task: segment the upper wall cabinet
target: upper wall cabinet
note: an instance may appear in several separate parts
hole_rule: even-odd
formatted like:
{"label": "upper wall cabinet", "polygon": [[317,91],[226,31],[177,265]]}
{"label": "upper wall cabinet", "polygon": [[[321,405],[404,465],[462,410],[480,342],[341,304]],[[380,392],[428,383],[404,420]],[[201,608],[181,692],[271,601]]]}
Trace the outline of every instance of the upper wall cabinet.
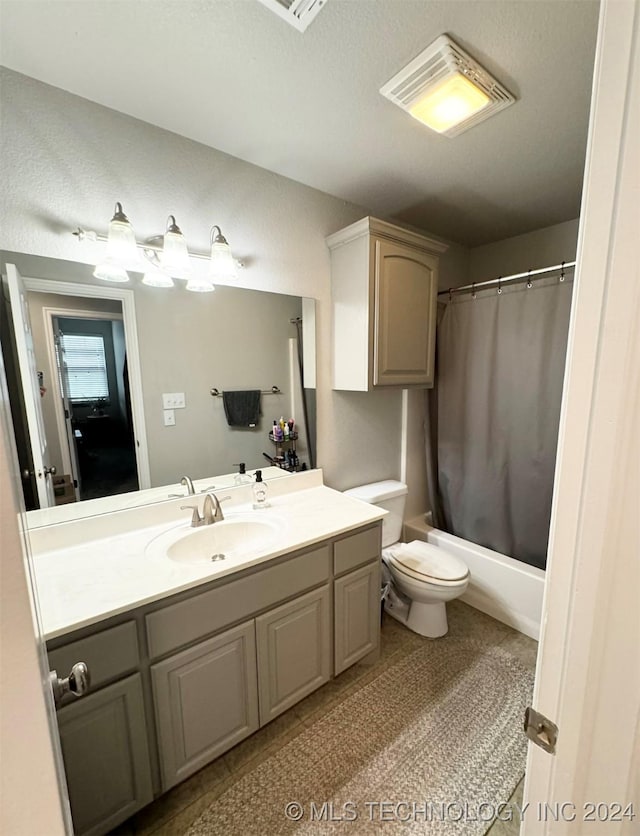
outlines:
{"label": "upper wall cabinet", "polygon": [[331,276],[333,320],[333,388],[338,390],[363,391],[385,387],[432,387],[434,379],[435,327],[439,256],[448,249],[445,244],[372,217],[368,217],[328,237],[327,242],[331,252]]}

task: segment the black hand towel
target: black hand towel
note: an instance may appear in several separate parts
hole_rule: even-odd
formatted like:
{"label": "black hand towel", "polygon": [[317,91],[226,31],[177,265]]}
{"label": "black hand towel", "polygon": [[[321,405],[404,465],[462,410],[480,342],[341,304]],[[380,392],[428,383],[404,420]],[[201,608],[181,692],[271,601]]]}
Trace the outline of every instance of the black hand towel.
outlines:
{"label": "black hand towel", "polygon": [[223,391],[223,400],[226,418],[229,426],[255,428],[259,421],[260,413],[260,404],[261,394],[260,390],[238,390],[236,391]]}

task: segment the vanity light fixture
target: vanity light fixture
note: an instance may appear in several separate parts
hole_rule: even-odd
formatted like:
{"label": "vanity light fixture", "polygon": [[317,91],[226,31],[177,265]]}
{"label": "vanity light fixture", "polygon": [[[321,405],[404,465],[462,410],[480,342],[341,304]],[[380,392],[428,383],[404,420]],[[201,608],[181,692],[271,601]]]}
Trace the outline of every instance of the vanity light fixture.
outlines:
{"label": "vanity light fixture", "polygon": [[232,255],[230,247],[219,226],[214,225],[211,230],[210,235],[211,249],[209,274],[212,281],[231,279],[237,278],[236,265]]}
{"label": "vanity light fixture", "polygon": [[380,89],[380,93],[431,129],[448,137],[456,136],[514,103],[516,98],[465,51],[447,35],[441,35],[428,47]]}
{"label": "vanity light fixture", "polygon": [[113,282],[129,282],[129,276],[123,265],[127,265],[138,260],[137,247],[133,227],[124,212],[120,202],[116,202],[114,214],[109,224],[107,238],[105,260],[96,266],[93,274],[96,278]]}
{"label": "vanity light fixture", "polygon": [[[106,236],[79,227],[72,233],[81,241],[107,242],[105,260],[97,265],[92,275],[98,279],[114,282],[126,282],[130,280],[127,269],[136,269],[135,265],[138,260],[138,249],[142,250],[150,265],[144,272],[142,283],[150,287],[167,288],[175,286],[172,277],[187,281],[186,290],[198,292],[211,292],[215,290],[214,281],[225,281],[237,278],[237,269],[245,266],[233,257],[230,247],[219,226],[214,224],[210,233],[210,252],[206,254],[189,251],[184,237],[173,215],[168,216],[165,233],[148,238],[142,243],[137,243],[131,224],[122,209],[122,205],[118,202]],[[209,269],[205,276],[192,274],[190,258],[209,261]]]}

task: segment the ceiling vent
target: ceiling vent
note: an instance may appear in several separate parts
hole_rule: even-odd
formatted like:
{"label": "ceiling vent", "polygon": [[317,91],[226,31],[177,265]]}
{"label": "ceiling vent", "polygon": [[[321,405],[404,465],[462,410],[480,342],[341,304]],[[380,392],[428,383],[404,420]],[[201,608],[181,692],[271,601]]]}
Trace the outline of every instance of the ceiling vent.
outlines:
{"label": "ceiling vent", "polygon": [[259,0],[263,5],[272,11],[299,31],[304,32],[308,26],[314,19],[327,1],[328,0]]}
{"label": "ceiling vent", "polygon": [[515,102],[515,97],[447,35],[441,35],[379,90],[381,94],[435,131],[449,137],[455,136],[467,130]]}

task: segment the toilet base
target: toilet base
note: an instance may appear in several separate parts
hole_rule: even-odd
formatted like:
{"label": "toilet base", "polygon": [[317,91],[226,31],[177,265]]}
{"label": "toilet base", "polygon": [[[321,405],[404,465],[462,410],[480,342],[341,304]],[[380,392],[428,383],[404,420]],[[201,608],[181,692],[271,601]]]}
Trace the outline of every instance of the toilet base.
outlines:
{"label": "toilet base", "polygon": [[384,609],[391,616],[419,635],[430,638],[440,638],[448,633],[448,625],[446,613],[446,606],[444,602],[426,603],[406,600],[404,596],[401,597],[393,589],[385,601]]}

